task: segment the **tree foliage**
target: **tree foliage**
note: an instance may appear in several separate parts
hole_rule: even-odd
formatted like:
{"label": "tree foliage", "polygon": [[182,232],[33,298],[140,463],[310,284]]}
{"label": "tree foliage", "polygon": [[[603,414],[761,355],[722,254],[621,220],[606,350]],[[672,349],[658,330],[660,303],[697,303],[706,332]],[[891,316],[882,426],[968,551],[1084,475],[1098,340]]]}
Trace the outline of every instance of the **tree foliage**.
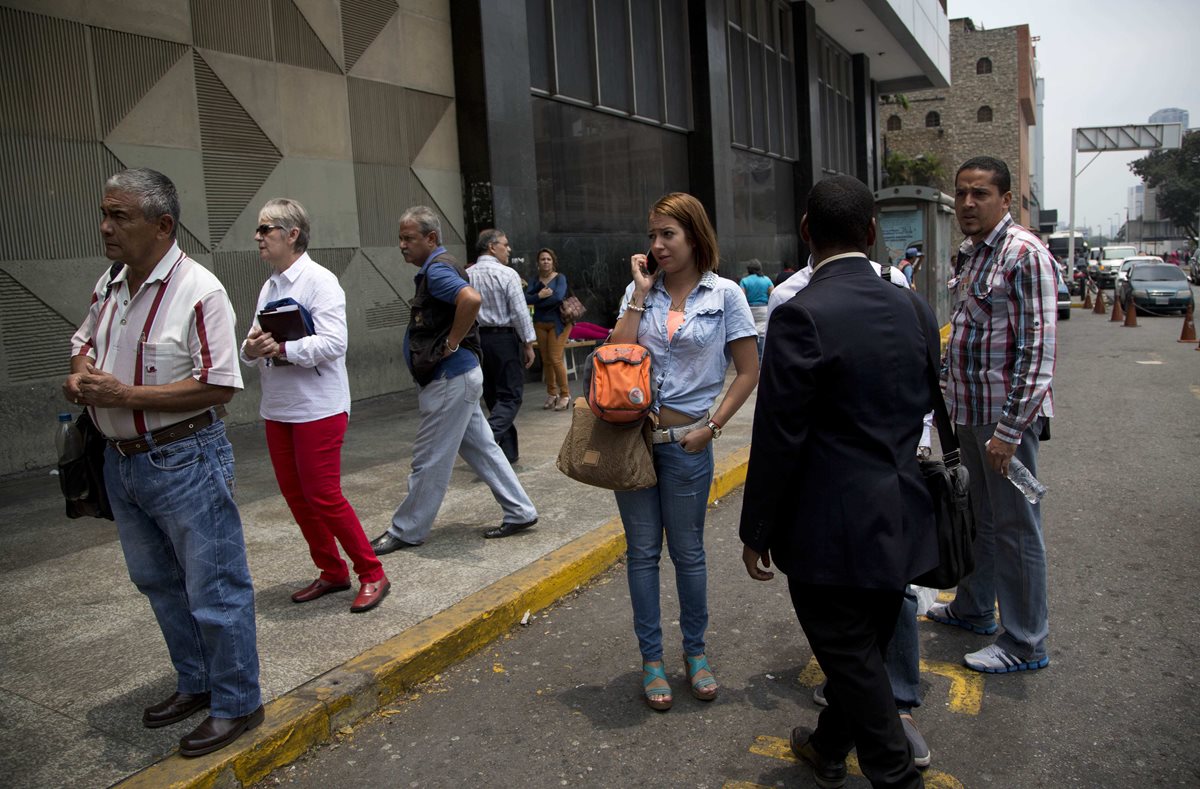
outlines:
{"label": "tree foliage", "polygon": [[1130,169],[1145,181],[1147,186],[1157,190],[1157,204],[1160,215],[1186,231],[1194,239],[1197,235],[1198,224],[1197,212],[1200,207],[1200,133],[1184,134],[1181,147],[1177,149],[1156,151],[1129,164]]}
{"label": "tree foliage", "polygon": [[887,186],[912,185],[935,187],[940,188],[945,176],[943,165],[937,156],[921,154],[912,157],[890,150],[885,157],[884,166]]}

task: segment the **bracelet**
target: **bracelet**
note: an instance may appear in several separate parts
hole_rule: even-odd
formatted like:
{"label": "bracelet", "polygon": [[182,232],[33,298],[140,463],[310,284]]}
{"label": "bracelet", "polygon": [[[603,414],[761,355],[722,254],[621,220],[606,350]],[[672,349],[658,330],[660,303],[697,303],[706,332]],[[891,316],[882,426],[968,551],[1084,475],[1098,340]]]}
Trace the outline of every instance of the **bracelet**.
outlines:
{"label": "bracelet", "polygon": [[446,344],[446,349],[452,353],[457,352],[459,350],[461,343],[451,346],[451,345],[447,339]]}
{"label": "bracelet", "polygon": [[627,309],[633,310],[640,313],[646,313],[646,307],[642,306],[635,305],[632,303],[627,304]]}

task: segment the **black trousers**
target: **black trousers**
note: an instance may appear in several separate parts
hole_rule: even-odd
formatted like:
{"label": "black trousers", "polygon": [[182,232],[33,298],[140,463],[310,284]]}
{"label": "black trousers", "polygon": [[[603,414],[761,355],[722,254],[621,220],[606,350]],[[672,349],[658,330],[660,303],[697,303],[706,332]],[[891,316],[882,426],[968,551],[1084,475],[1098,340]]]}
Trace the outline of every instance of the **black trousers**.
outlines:
{"label": "black trousers", "polygon": [[789,590],[800,624],[827,679],[825,694],[829,704],[820,714],[811,744],[826,758],[841,759],[856,747],[860,766],[873,787],[924,787],[923,780],[914,764],[911,749],[900,722],[883,659],[903,600],[903,590],[889,591],[797,583],[789,579]]}
{"label": "black trousers", "polygon": [[483,388],[484,401],[489,411],[488,423],[492,430],[496,442],[510,462],[515,462],[519,456],[518,435],[514,422],[521,406],[523,396],[525,369],[523,365],[522,350],[523,344],[513,330],[495,331],[481,329]]}

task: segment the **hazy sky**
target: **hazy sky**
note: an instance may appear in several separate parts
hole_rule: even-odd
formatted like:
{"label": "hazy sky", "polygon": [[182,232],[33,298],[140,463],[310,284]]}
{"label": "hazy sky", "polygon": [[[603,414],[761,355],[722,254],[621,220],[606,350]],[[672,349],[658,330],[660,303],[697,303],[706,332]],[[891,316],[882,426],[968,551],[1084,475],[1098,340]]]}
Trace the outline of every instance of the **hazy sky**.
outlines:
{"label": "hazy sky", "polygon": [[[1190,112],[1189,127],[1200,128],[1200,0],[1003,0],[947,0],[950,19],[966,16],[988,29],[1028,23],[1034,37],[1040,77],[1045,80],[1044,124],[1045,185],[1042,203],[1044,208],[1058,209],[1061,221],[1068,216],[1071,139],[1072,128],[1147,123],[1150,114],[1161,108],[1178,107]],[[1105,233],[1125,220],[1128,187],[1141,183],[1127,168],[1127,163],[1146,153],[1102,153],[1076,180],[1076,226],[1088,225]],[[1094,154],[1078,154],[1077,170],[1082,168]]]}

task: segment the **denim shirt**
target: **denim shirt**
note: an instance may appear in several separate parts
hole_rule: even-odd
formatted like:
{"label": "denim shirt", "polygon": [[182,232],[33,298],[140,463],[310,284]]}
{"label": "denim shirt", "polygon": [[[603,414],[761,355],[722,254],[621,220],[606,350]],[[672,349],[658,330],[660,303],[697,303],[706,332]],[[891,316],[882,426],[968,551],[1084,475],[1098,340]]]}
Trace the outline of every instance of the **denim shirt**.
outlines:
{"label": "denim shirt", "polygon": [[[720,277],[714,272],[706,272],[685,301],[684,322],[668,343],[666,323],[671,301],[660,279],[656,280],[646,298],[638,329],[637,342],[650,351],[653,376],[658,390],[652,409],[657,413],[662,405],[697,419],[711,409],[724,384],[725,374],[732,357],[727,344],[737,339],[757,336],[753,317],[745,296],[737,283]],[[618,318],[624,313],[636,287],[631,281],[622,298]]]}

